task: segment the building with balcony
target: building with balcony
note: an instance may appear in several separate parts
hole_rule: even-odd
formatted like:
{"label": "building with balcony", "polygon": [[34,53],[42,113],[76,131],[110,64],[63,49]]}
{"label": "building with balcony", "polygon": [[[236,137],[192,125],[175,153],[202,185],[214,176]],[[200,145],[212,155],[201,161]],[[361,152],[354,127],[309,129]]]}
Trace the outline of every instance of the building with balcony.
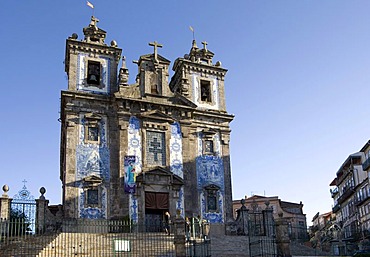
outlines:
{"label": "building with balcony", "polygon": [[340,231],[340,236],[332,240],[332,249],[334,253],[343,254],[351,254],[356,250],[362,248],[362,243],[368,233],[367,232],[370,227],[370,198],[368,172],[370,165],[368,160],[370,145],[368,141],[363,148],[359,152],[349,155],[337,171],[336,176],[330,184],[331,187],[330,191],[334,203],[332,211],[335,216],[335,220],[333,223]]}
{"label": "building with balcony", "polygon": [[361,236],[364,238],[370,238],[370,187],[369,182],[370,160],[370,141],[368,141],[362,148],[360,151],[363,155],[364,160],[362,164],[362,168],[366,173],[367,177],[359,184],[358,190],[356,190],[356,199],[355,203],[358,210],[359,220],[359,224],[361,228]]}

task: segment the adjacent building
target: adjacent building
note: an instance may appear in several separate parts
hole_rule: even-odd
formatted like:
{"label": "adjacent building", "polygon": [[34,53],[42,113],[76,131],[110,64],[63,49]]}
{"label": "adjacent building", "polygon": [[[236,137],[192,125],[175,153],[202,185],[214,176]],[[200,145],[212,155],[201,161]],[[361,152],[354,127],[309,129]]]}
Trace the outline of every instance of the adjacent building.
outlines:
{"label": "adjacent building", "polygon": [[331,245],[333,226],[333,220],[335,220],[335,216],[332,212],[328,212],[321,214],[319,212],[313,217],[312,222],[312,226],[309,227],[309,231],[311,244],[312,247],[317,248],[321,250],[326,252],[330,252],[331,250]]}
{"label": "adjacent building", "polygon": [[349,254],[358,249],[362,248],[369,234],[370,228],[370,213],[369,170],[370,165],[369,154],[370,147],[368,142],[357,152],[349,155],[337,171],[336,176],[330,184],[331,188],[331,193],[334,203],[332,211],[335,216],[335,226],[340,230],[340,234],[337,238],[333,238],[332,245],[332,249],[334,253],[343,254]]}
{"label": "adjacent building", "polygon": [[[256,211],[265,209],[267,204],[273,211],[273,218],[283,217],[287,219],[288,223],[288,230],[289,236],[291,240],[307,240],[308,238],[307,229],[306,214],[303,213],[303,206],[302,202],[298,203],[287,202],[279,199],[278,196],[271,196],[269,197],[257,195],[254,195],[250,197],[245,196],[245,205],[249,211],[250,210]],[[233,201],[234,216],[236,217],[236,212],[242,205],[239,199]]]}

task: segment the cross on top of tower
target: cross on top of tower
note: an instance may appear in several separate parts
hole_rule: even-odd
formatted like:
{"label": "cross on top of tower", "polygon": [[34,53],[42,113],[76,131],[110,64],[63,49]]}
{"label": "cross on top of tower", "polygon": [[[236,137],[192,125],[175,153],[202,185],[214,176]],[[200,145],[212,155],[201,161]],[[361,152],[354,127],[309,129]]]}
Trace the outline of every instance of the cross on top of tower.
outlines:
{"label": "cross on top of tower", "polygon": [[203,47],[206,51],[207,49],[207,45],[209,44],[205,41],[204,41],[200,43],[204,44],[203,45]]}
{"label": "cross on top of tower", "polygon": [[157,51],[158,47],[161,48],[163,47],[163,45],[158,43],[157,41],[153,41],[155,42],[150,42],[149,45],[154,47],[154,58],[156,62],[158,62],[157,55],[158,55]]}
{"label": "cross on top of tower", "polygon": [[96,28],[97,26],[97,24],[99,21],[96,17],[92,16],[91,15],[91,20],[90,25],[91,25]]}

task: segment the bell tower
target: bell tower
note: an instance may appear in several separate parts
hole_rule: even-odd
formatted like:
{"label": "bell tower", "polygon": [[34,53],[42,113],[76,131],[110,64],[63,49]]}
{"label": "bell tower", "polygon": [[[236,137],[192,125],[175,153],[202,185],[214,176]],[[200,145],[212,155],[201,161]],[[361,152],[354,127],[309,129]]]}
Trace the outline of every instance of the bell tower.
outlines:
{"label": "bell tower", "polygon": [[199,49],[194,39],[190,51],[185,57],[176,59],[173,66],[174,74],[169,85],[172,92],[177,96],[185,98],[196,106],[192,118],[192,123],[188,129],[189,142],[184,151],[188,153],[184,159],[184,170],[191,171],[184,174],[185,188],[192,188],[192,190],[185,190],[185,199],[192,199],[192,201],[185,200],[185,207],[201,213],[202,218],[211,221],[214,231],[225,229],[227,224],[233,220],[232,205],[231,175],[229,141],[231,131],[229,125],[235,116],[227,113],[226,109],[224,87],[224,80],[227,70],[221,67],[221,62],[213,63],[214,53],[207,48],[207,42],[202,42],[203,48]]}
{"label": "bell tower", "polygon": [[216,111],[226,112],[224,88],[224,80],[227,70],[221,67],[221,62],[217,61],[214,65],[213,60],[214,53],[207,49],[207,42],[202,42],[203,46],[203,49],[198,48],[195,40],[193,40],[191,50],[190,48],[190,53],[185,55],[184,58],[178,58],[175,62],[173,68],[175,73],[170,83],[171,90],[182,95],[197,105],[199,109],[218,110]]}
{"label": "bell tower", "polygon": [[65,70],[68,76],[68,91],[78,91],[99,94],[109,95],[117,91],[117,68],[120,58],[122,50],[117,47],[117,43],[112,39],[110,46],[105,45],[106,33],[105,31],[97,27],[98,19],[93,16],[92,17],[89,25],[83,29],[84,39],[80,41],[78,40],[78,36],[75,32],[67,40],[66,45]]}
{"label": "bell tower", "polygon": [[117,43],[113,39],[109,47],[105,44],[106,32],[97,26],[98,19],[92,16],[89,25],[83,29],[84,38],[79,41],[76,32],[66,40],[65,65],[65,70],[68,76],[68,89],[61,92],[61,155],[60,176],[63,186],[63,205],[65,216],[69,218],[93,218],[106,219],[112,216],[113,209],[112,204],[112,199],[116,199],[115,191],[111,190],[112,184],[118,181],[118,174],[111,171],[118,171],[118,164],[112,160],[116,148],[111,142],[115,140],[117,124],[111,103],[114,93],[118,91],[117,74],[117,69],[122,50],[117,47]]}
{"label": "bell tower", "polygon": [[144,97],[145,95],[168,96],[172,95],[172,93],[169,89],[168,84],[168,72],[170,61],[158,54],[158,48],[162,48],[162,45],[155,41],[148,44],[154,47],[154,53],[152,54],[142,55],[137,63],[138,67],[139,85],[141,97]]}

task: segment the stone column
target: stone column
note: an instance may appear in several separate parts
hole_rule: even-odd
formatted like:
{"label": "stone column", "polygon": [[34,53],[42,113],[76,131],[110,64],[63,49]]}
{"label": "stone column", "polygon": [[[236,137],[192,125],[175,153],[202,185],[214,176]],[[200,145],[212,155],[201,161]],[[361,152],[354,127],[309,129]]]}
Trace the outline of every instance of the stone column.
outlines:
{"label": "stone column", "polygon": [[185,238],[185,222],[184,218],[182,218],[180,214],[182,212],[179,210],[177,210],[177,214],[175,219],[174,222],[174,230],[175,228],[174,235],[174,240],[176,257],[186,257]]}
{"label": "stone column", "polygon": [[291,257],[290,248],[290,241],[288,231],[288,223],[287,219],[279,215],[279,218],[275,219],[276,231],[277,254],[277,256],[282,257]]}
{"label": "stone column", "polygon": [[37,234],[41,234],[45,232],[46,228],[46,210],[48,206],[49,200],[46,200],[44,196],[44,195],[46,191],[44,187],[41,187],[40,190],[41,195],[38,200],[37,198],[35,201],[36,201],[36,232]]}
{"label": "stone column", "polygon": [[7,193],[9,190],[9,188],[6,184],[5,186],[4,184],[3,189],[4,192],[0,198],[0,219],[4,220],[8,220],[10,217],[10,208],[12,199],[10,198],[9,197]]}

